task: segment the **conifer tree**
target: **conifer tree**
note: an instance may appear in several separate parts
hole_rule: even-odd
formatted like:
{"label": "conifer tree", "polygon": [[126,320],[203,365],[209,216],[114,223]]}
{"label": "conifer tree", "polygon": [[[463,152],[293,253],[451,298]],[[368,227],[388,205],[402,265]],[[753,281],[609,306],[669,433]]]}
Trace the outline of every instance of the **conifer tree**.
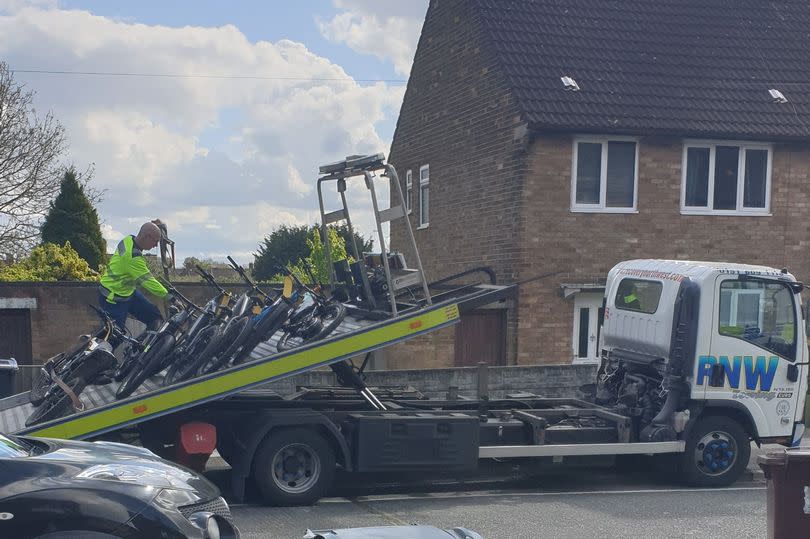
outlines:
{"label": "conifer tree", "polygon": [[88,264],[94,270],[106,263],[106,251],[107,245],[101,233],[97,212],[86,195],[83,186],[79,183],[75,170],[71,168],[66,171],[62,180],[59,194],[51,204],[47,215],[41,228],[42,242],[63,245],[67,240],[75,250]]}

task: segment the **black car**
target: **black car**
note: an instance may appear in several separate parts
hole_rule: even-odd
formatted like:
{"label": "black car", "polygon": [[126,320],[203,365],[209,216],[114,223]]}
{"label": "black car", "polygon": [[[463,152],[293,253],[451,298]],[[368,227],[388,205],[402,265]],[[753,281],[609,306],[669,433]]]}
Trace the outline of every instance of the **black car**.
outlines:
{"label": "black car", "polygon": [[0,433],[0,538],[99,538],[180,538],[223,539],[240,537],[227,506],[216,486],[197,473],[164,460],[145,449],[112,442],[79,442],[38,438],[5,436]]}

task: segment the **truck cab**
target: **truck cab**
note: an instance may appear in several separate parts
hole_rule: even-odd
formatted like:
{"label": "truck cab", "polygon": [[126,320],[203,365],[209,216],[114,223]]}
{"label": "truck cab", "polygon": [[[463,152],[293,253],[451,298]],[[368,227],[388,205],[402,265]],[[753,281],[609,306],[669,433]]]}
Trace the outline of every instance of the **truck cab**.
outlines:
{"label": "truck cab", "polygon": [[596,397],[598,403],[615,407],[633,418],[640,442],[683,440],[687,443],[678,466],[689,482],[701,484],[720,484],[732,481],[746,467],[750,451],[750,442],[798,445],[804,432],[804,410],[807,387],[808,353],[800,294],[803,286],[786,270],[742,264],[656,260],[631,260],[616,265],[608,274],[600,344],[600,364]]}

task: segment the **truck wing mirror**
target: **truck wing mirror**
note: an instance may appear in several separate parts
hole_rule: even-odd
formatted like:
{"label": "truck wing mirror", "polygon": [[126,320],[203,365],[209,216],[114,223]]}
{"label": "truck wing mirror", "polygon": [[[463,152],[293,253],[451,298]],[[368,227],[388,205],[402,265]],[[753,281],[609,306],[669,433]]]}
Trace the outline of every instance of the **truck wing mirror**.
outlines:
{"label": "truck wing mirror", "polygon": [[794,364],[790,364],[787,368],[787,379],[791,382],[797,382],[799,378],[799,370],[798,366]]}
{"label": "truck wing mirror", "polygon": [[724,387],[725,383],[724,378],[725,371],[723,365],[718,363],[712,365],[710,375],[709,386],[714,387]]}

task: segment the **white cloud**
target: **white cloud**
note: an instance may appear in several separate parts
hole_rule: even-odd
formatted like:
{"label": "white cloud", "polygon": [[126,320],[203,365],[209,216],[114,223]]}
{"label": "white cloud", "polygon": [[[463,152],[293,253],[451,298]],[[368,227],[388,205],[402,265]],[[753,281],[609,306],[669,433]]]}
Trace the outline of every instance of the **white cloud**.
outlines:
{"label": "white cloud", "polygon": [[121,240],[124,236],[122,233],[114,229],[111,225],[105,223],[100,225],[102,235],[105,240],[112,242],[117,242]]}
{"label": "white cloud", "polygon": [[[80,167],[95,162],[95,182],[107,192],[99,211],[112,234],[130,233],[144,221],[158,217],[166,221],[182,259],[182,253],[253,252],[263,236],[280,224],[314,223],[319,217],[314,189],[317,166],[356,153],[387,151],[388,142],[381,139],[375,126],[397,111],[405,88],[398,86],[358,84],[338,65],[309,51],[305,45],[287,40],[251,43],[235,26],[173,28],[130,23],[72,10],[20,8],[18,3],[0,0],[0,55],[12,68],[134,73],[287,77],[283,80],[153,77],[17,75],[18,79],[37,92],[36,102],[39,109],[51,109],[67,128],[72,159]],[[358,228],[368,235],[372,221],[366,202],[356,205]]]}
{"label": "white cloud", "polygon": [[318,20],[320,32],[326,38],[337,43],[343,43],[356,52],[373,56],[392,63],[397,73],[407,76],[410,70],[427,7],[427,0],[413,1],[381,2],[373,0],[333,0],[333,4],[342,11],[327,21]]}

